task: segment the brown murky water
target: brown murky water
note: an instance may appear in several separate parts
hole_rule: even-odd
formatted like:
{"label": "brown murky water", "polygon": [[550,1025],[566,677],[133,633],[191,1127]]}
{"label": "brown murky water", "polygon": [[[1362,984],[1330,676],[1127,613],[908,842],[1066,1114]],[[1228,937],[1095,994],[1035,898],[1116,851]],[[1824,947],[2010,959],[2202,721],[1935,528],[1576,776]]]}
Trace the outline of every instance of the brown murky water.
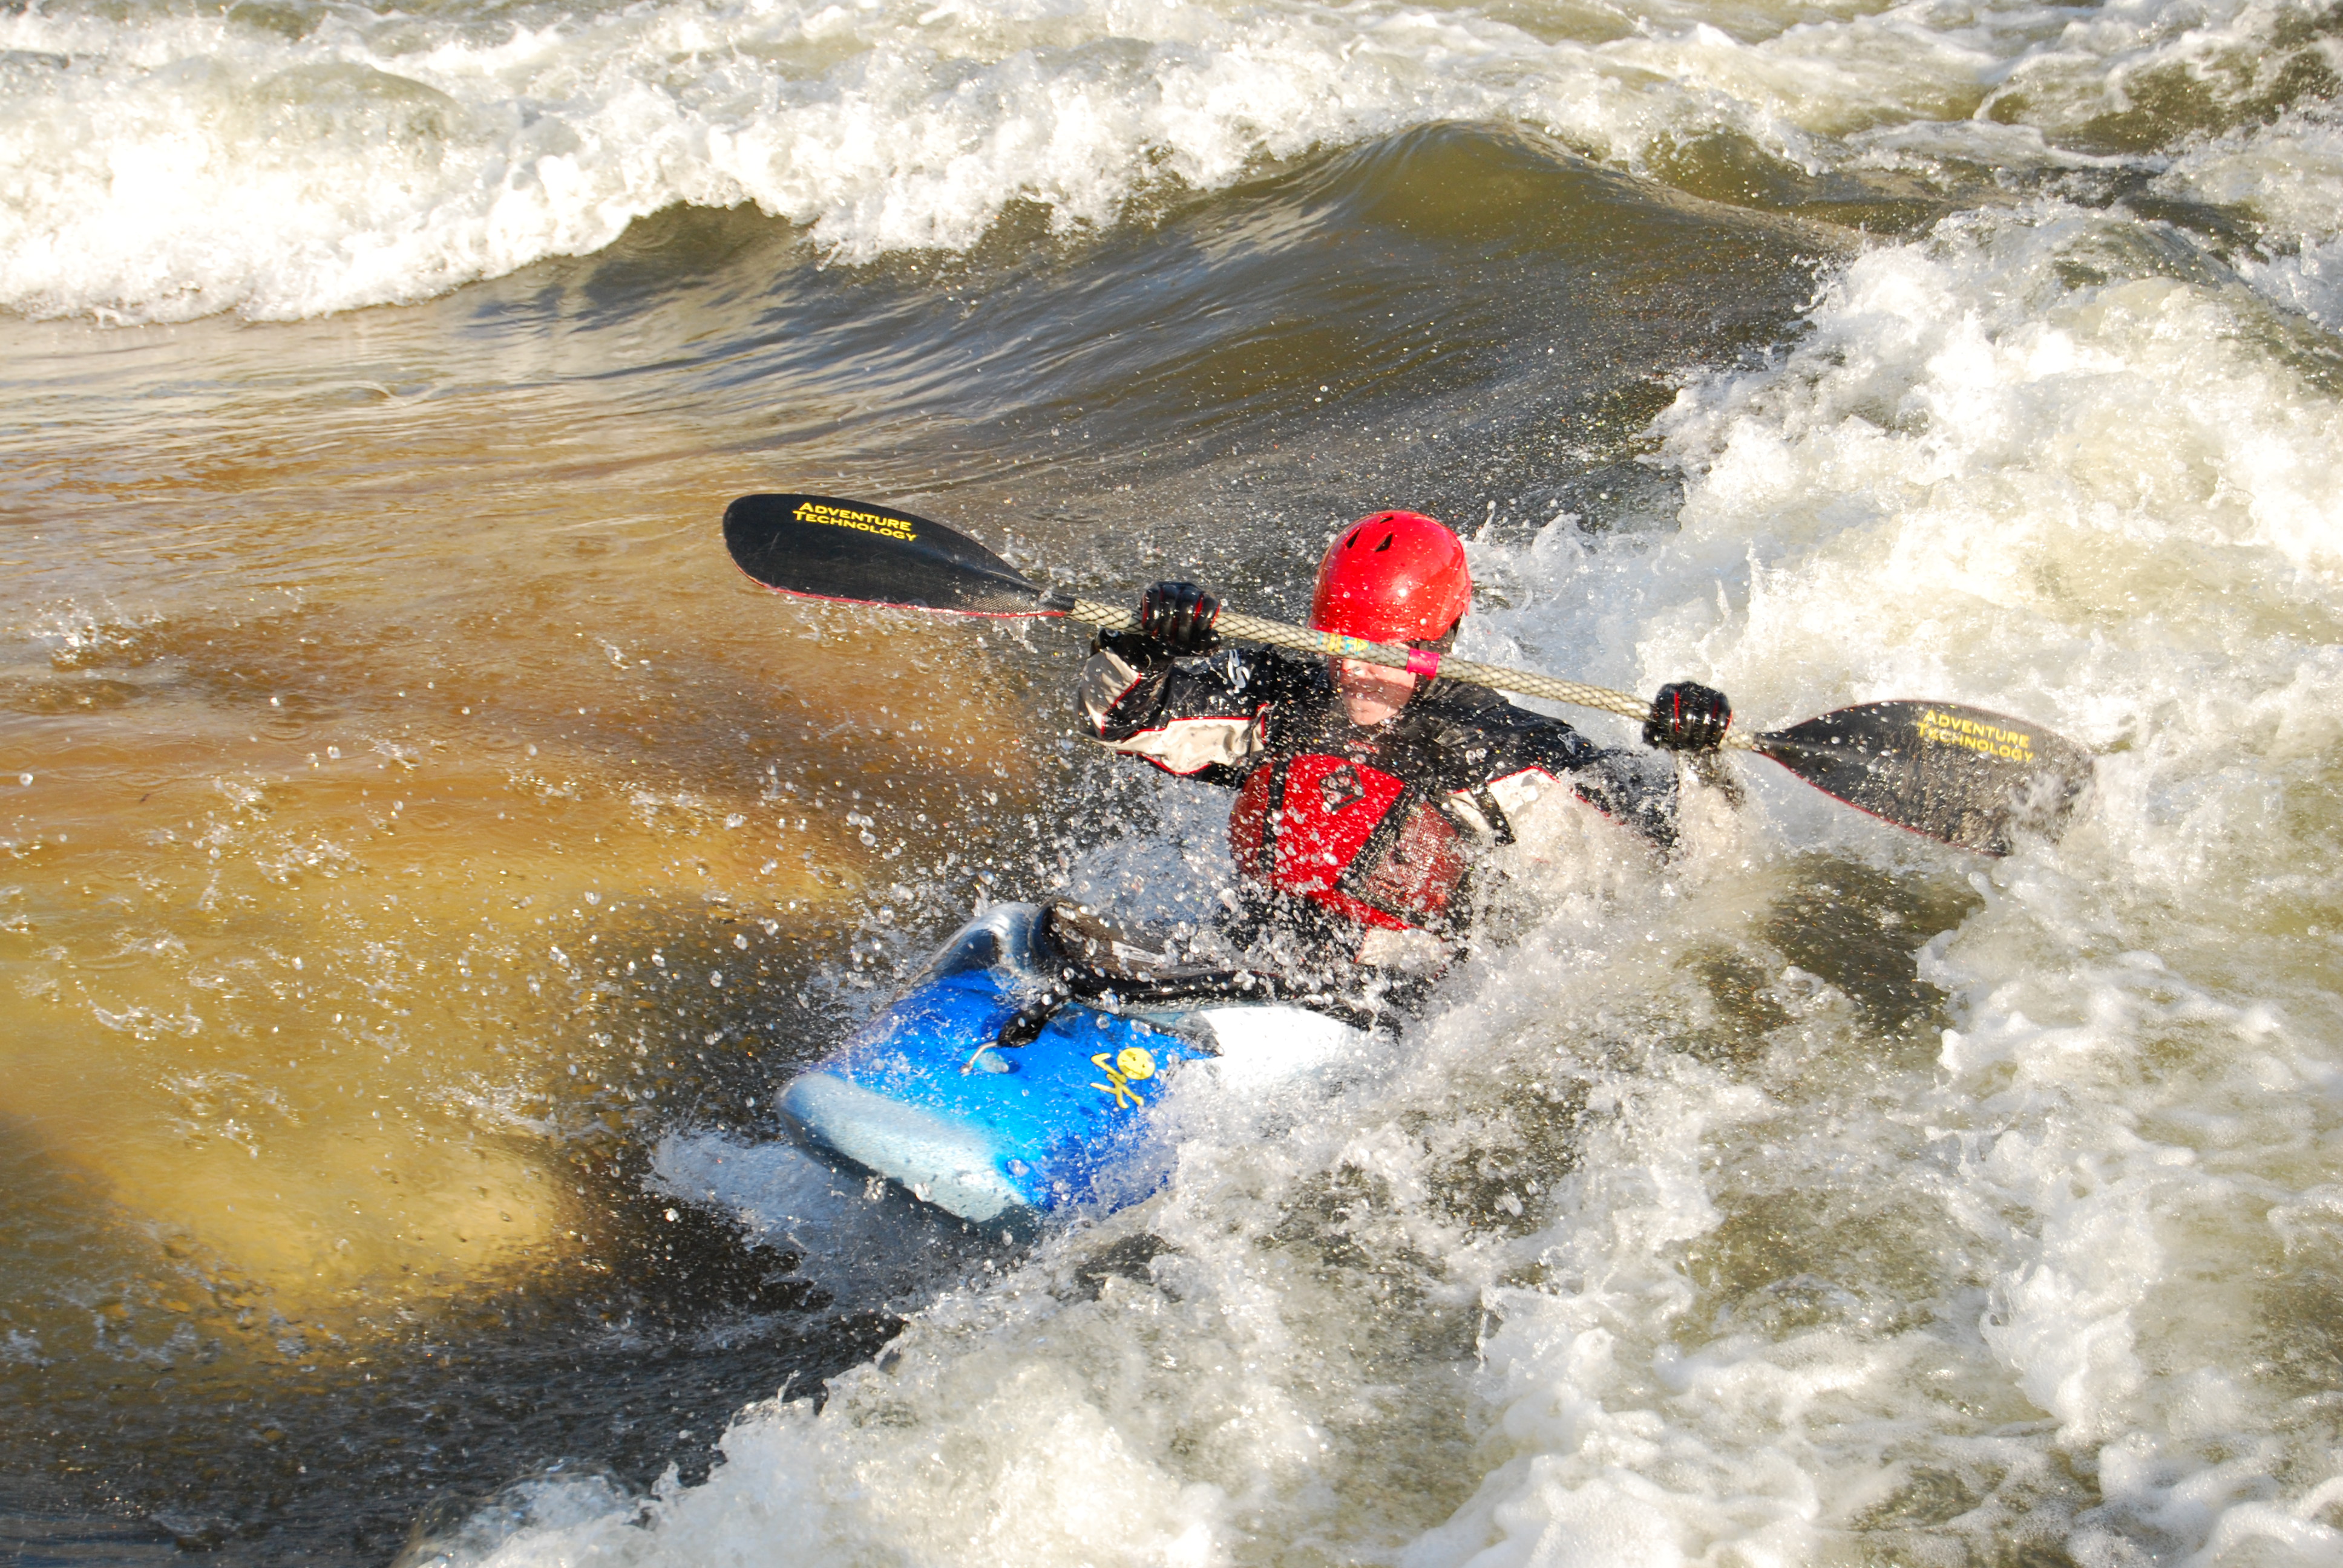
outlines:
{"label": "brown murky water", "polygon": [[[752,1118],[769,1071],[806,1050],[774,1026],[824,1015],[791,995],[914,865],[957,864],[944,830],[1034,806],[1033,762],[975,643],[940,628],[804,615],[746,590],[710,542],[722,467],[589,396],[555,387],[516,396],[511,365],[487,388],[392,362],[430,334],[377,316],[282,329],[208,324],[133,336],[17,326],[17,369],[54,372],[24,398],[58,411],[18,475],[5,729],[4,1032],[15,1376],[61,1401],[46,1431],[14,1428],[10,1462],[96,1475],[99,1493],[194,1493],[175,1518],[197,1539],[239,1524],[249,1478],[334,1425],[324,1409],[379,1355],[412,1363],[458,1310],[576,1296],[591,1322],[656,1278],[607,1279],[649,1244],[613,1240],[611,1212],[633,1199],[625,1155],[677,1105]],[[307,1420],[223,1412],[269,1389],[320,1403]],[[140,387],[176,383],[167,410],[123,411]],[[222,1484],[182,1469],[193,1446]]]}

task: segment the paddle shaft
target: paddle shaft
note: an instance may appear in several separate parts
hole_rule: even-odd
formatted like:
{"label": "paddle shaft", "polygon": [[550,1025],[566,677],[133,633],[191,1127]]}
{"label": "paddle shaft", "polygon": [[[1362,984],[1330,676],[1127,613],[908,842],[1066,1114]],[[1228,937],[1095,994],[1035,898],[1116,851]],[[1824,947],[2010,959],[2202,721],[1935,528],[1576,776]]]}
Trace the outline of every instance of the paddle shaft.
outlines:
{"label": "paddle shaft", "polygon": [[[1648,718],[1652,703],[1628,693],[1537,673],[1475,663],[1398,645],[1383,644],[1291,625],[1223,608],[1213,623],[1213,629],[1224,637],[1312,655],[1346,658],[1593,709],[1639,721]],[[1132,611],[1076,598],[1053,598],[1044,602],[1071,619],[1111,630],[1136,630],[1137,619]],[[1724,744],[1730,749],[1754,749],[1756,744],[1746,735],[1730,732]]]}

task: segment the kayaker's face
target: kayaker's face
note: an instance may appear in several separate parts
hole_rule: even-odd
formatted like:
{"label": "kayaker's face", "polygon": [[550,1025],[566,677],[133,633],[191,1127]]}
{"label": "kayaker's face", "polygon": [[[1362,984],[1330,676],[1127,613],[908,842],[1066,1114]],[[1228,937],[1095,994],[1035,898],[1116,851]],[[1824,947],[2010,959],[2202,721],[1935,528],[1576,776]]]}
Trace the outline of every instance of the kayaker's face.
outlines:
{"label": "kayaker's face", "polygon": [[1415,677],[1407,671],[1353,660],[1333,660],[1335,684],[1350,722],[1363,729],[1382,725],[1399,712],[1415,692]]}

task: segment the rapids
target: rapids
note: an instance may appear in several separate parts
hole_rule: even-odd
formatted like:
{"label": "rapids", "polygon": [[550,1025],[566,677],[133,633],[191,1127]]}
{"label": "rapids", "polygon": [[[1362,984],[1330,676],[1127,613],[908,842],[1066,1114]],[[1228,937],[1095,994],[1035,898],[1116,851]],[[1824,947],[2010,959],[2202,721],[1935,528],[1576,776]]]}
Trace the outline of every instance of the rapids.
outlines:
{"label": "rapids", "polygon": [[[2343,1561],[2343,890],[2330,866],[2343,837],[2343,11],[2301,0],[1326,3],[457,0],[407,9],[327,0],[27,0],[0,12],[0,1537],[44,1560],[379,1563],[2254,1564]],[[1192,911],[1229,876],[1215,794],[1111,765],[1072,731],[1073,634],[779,602],[732,572],[715,528],[725,500],[756,488],[860,495],[943,518],[1050,581],[1111,598],[1172,571],[1291,618],[1332,528],[1382,504],[1433,510],[1468,536],[1481,591],[1463,651],[1634,689],[1699,678],[1763,724],[1874,698],[1939,696],[2029,716],[2098,753],[2097,798],[2066,839],[1988,863],[1894,832],[1748,760],[1746,809],[1705,807],[1664,867],[1588,836],[1538,847],[1493,941],[1369,1079],[1258,1104],[1173,1096],[1176,1176],[1151,1202],[1026,1241],[972,1233],[778,1144],[769,1101],[982,900],[1071,893],[1135,910]]]}

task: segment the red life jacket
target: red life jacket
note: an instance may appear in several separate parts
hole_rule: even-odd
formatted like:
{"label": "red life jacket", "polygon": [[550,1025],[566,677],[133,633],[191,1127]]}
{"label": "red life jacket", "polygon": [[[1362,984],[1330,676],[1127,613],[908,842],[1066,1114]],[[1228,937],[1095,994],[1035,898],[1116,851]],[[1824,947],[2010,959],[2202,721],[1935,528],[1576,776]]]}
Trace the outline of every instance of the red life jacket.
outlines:
{"label": "red life jacket", "polygon": [[1229,832],[1235,859],[1242,873],[1272,888],[1303,898],[1364,925],[1398,930],[1439,924],[1464,876],[1468,864],[1458,830],[1438,806],[1393,775],[1348,757],[1303,753],[1256,768],[1242,787],[1232,809]]}

